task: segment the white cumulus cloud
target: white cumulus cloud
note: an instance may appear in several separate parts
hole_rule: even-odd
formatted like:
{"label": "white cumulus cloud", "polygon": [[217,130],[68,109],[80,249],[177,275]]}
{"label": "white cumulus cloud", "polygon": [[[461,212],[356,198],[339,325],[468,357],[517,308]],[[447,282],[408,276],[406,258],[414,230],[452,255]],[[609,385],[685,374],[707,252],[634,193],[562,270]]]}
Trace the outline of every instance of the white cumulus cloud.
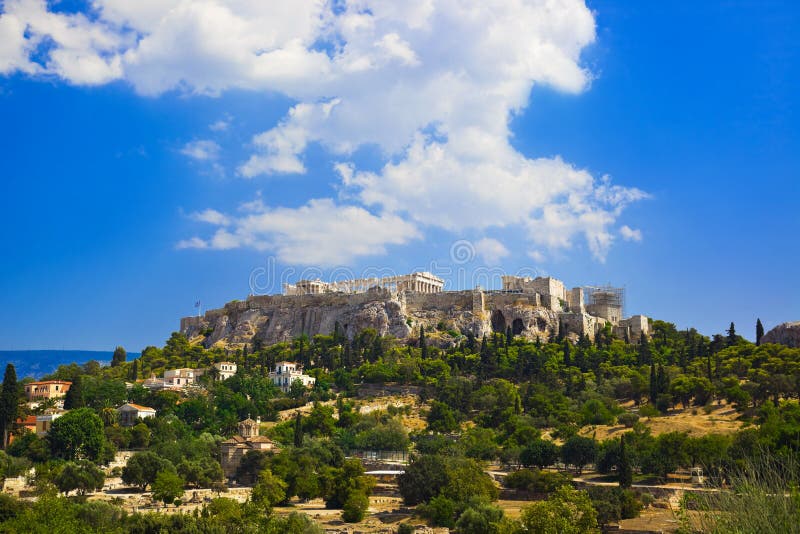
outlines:
{"label": "white cumulus cloud", "polygon": [[[247,144],[252,153],[238,165],[238,174],[246,178],[277,174],[289,175],[308,172],[303,157],[311,144],[322,145],[339,163],[338,199],[311,199],[301,208],[265,207],[261,213],[227,218],[210,237],[184,241],[184,245],[222,249],[247,246],[275,250],[286,261],[331,263],[385,251],[387,245],[404,244],[434,227],[452,231],[515,228],[528,237],[530,255],[544,258],[544,251],[568,249],[581,242],[602,262],[614,241],[613,230],[625,206],[647,195],[638,189],[616,185],[558,157],[537,159],[521,153],[510,144],[510,120],[526,108],[532,87],[542,84],[563,92],[580,93],[590,86],[593,75],[581,63],[581,53],[596,40],[594,15],[582,0],[350,0],[334,3],[323,0],[136,0],[92,0],[90,14],[55,13],[44,0],[5,0],[0,17],[0,73],[20,72],[58,76],[72,84],[95,85],[121,78],[142,95],[157,95],[174,89],[186,94],[218,95],[229,89],[281,93],[294,102],[277,124],[268,124]],[[349,156],[365,145],[378,147],[386,162],[379,171],[365,171]],[[188,143],[181,152],[197,160],[217,160],[220,148],[211,140]],[[373,232],[361,242],[340,242],[327,225],[348,236],[368,228]],[[637,231],[620,227],[623,239],[636,239]],[[50,49],[34,59],[34,51],[45,41]],[[223,131],[222,121],[210,129]]]}
{"label": "white cumulus cloud", "polygon": [[268,208],[251,203],[244,209],[241,217],[229,217],[219,214],[226,222],[226,226],[219,228],[213,236],[206,240],[196,237],[181,243],[184,247],[222,249],[228,249],[246,246],[261,250],[273,250],[279,259],[286,262],[313,265],[329,266],[346,263],[359,257],[385,253],[387,245],[402,245],[421,236],[414,225],[394,215],[374,214],[363,208],[355,206],[338,206],[330,199],[313,199],[299,208]]}
{"label": "white cumulus cloud", "polygon": [[230,222],[228,217],[216,210],[212,209],[207,209],[203,211],[191,214],[191,218],[197,221],[222,226],[227,226]]}
{"label": "white cumulus cloud", "polygon": [[482,238],[474,243],[475,252],[489,265],[497,265],[503,258],[508,256],[510,253],[506,247],[498,240],[491,238]]}
{"label": "white cumulus cloud", "polygon": [[180,153],[192,159],[203,161],[214,161],[218,159],[220,151],[220,146],[215,142],[211,140],[196,140],[187,143],[180,149]]}
{"label": "white cumulus cloud", "polygon": [[620,233],[623,238],[628,241],[633,241],[638,242],[642,241],[642,234],[641,230],[637,229],[633,229],[626,225],[623,225],[620,229]]}

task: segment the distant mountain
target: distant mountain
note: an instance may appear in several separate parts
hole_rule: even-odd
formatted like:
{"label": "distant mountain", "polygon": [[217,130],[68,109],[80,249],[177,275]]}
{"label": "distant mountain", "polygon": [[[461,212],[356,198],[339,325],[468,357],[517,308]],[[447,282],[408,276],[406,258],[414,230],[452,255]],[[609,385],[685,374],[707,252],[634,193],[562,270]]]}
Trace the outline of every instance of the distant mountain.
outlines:
{"label": "distant mountain", "polygon": [[[59,365],[74,363],[82,364],[94,359],[104,364],[109,364],[114,351],[61,350],[0,350],[0,380],[7,364],[10,363],[14,364],[19,379],[28,376],[39,378],[55,371]],[[128,352],[128,361],[139,357],[139,353],[132,353]]]}

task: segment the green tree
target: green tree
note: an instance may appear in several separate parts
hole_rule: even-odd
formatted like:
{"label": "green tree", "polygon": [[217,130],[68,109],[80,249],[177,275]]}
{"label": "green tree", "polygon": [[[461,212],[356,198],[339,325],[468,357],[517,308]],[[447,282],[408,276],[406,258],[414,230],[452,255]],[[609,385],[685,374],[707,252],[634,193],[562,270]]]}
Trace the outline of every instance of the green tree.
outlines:
{"label": "green tree", "polygon": [[433,400],[431,404],[431,408],[427,416],[428,429],[435,432],[447,433],[456,431],[459,427],[455,412],[445,403]]}
{"label": "green tree", "polygon": [[421,324],[420,329],[419,338],[419,342],[421,358],[424,360],[428,358],[428,352],[427,341],[425,335],[425,328]]}
{"label": "green tree", "polygon": [[283,480],[276,476],[268,469],[263,469],[259,475],[258,480],[253,488],[250,499],[254,503],[265,508],[269,509],[286,499],[286,494],[287,484]]}
{"label": "green tree", "polygon": [[622,434],[620,437],[620,454],[618,467],[618,476],[619,486],[622,488],[630,488],[633,480],[633,470],[629,453],[626,443],[626,434]]}
{"label": "green tree", "polygon": [[456,507],[456,503],[450,499],[441,495],[433,497],[427,504],[420,505],[419,509],[421,514],[435,527],[442,527],[453,528],[455,525]]}
{"label": "green tree", "polygon": [[656,402],[659,392],[658,385],[658,381],[656,369],[655,362],[651,360],[650,364],[649,387],[649,401],[651,405],[655,406]]}
{"label": "green tree", "polygon": [[303,418],[301,413],[298,410],[295,415],[294,424],[294,430],[293,443],[295,447],[302,447],[303,443]]}
{"label": "green tree", "polygon": [[726,331],[727,335],[727,346],[730,347],[736,344],[738,337],[736,333],[735,326],[734,322],[731,322],[728,330]]}
{"label": "green tree", "polygon": [[154,482],[158,473],[167,470],[175,470],[174,465],[168,460],[151,451],[145,451],[134,454],[130,457],[122,471],[122,479],[124,483],[137,486],[143,491]]}
{"label": "green tree", "polygon": [[127,353],[125,349],[121,346],[117,346],[114,351],[110,365],[112,367],[116,367],[126,362],[127,357]]}
{"label": "green tree", "polygon": [[456,531],[462,534],[498,534],[508,532],[510,525],[503,523],[504,515],[503,510],[496,506],[483,502],[472,504],[463,511],[459,517],[455,525]]}
{"label": "green tree", "polygon": [[368,496],[371,491],[375,481],[370,477],[364,475],[364,469],[362,463],[356,459],[346,459],[340,468],[336,468],[329,471],[323,484],[325,488],[323,497],[327,508],[342,508],[353,491],[358,491]]}
{"label": "green tree", "polygon": [[464,503],[473,498],[493,501],[498,498],[499,492],[492,479],[484,470],[481,464],[470,458],[448,457],[447,466],[447,483],[442,490],[442,494],[456,502]]}
{"label": "green tree", "polygon": [[173,470],[166,469],[159,472],[156,476],[155,480],[152,484],[152,496],[154,500],[162,501],[167,505],[174,502],[184,494],[184,480]]}
{"label": "green tree", "polygon": [[537,439],[532,441],[524,448],[520,454],[520,463],[524,466],[528,467],[532,466],[536,466],[542,469],[555,463],[559,456],[559,449],[557,445],[550,440]]}
{"label": "green tree", "polygon": [[562,486],[545,501],[538,501],[522,509],[521,522],[524,532],[532,534],[585,534],[599,532],[596,512],[588,495],[585,491],[576,490],[568,486]]}
{"label": "green tree", "polygon": [[83,385],[81,375],[78,375],[73,378],[72,383],[65,396],[64,401],[64,409],[71,410],[82,408],[86,405],[84,398]]}
{"label": "green tree", "polygon": [[221,483],[223,479],[223,473],[219,462],[207,456],[203,456],[194,460],[183,459],[177,466],[177,471],[187,484],[191,484],[197,487],[209,488],[213,486],[217,483]]}
{"label": "green tree", "polygon": [[60,471],[55,477],[53,481],[58,490],[66,494],[73,490],[77,490],[79,495],[84,495],[88,492],[97,491],[101,490],[105,480],[105,476],[104,472],[91,462],[85,460],[77,462],[68,462],[64,464]]}
{"label": "green tree", "polygon": [[358,433],[354,439],[354,443],[357,448],[365,450],[393,450],[398,451],[407,449],[410,443],[407,430],[398,419],[392,419],[384,423],[380,423],[369,429]]}
{"label": "green tree", "polygon": [[151,431],[148,426],[141,422],[130,428],[130,447],[137,449],[144,449],[149,446],[151,437]]}
{"label": "green tree", "polygon": [[289,389],[288,394],[290,398],[295,399],[300,399],[305,395],[307,391],[306,387],[300,379],[294,379],[291,383]]}
{"label": "green tree", "polygon": [[444,458],[436,455],[423,455],[413,459],[410,464],[398,478],[398,489],[405,503],[411,506],[427,502],[437,495],[448,483],[447,465]]}
{"label": "green tree", "polygon": [[3,430],[2,444],[4,450],[8,443],[9,434],[18,415],[19,405],[19,395],[16,372],[14,365],[9,363],[6,367],[2,385],[2,389],[0,389],[0,424]]}
{"label": "green tree", "polygon": [[637,362],[638,366],[644,366],[642,365],[652,364],[653,360],[652,355],[649,339],[647,335],[642,335],[641,338],[638,349],[638,358]]}
{"label": "green tree", "polygon": [[597,454],[597,445],[594,439],[575,435],[567,439],[561,449],[561,453],[564,463],[574,465],[579,475],[582,471],[583,467],[595,461]]}
{"label": "green tree", "polygon": [[53,455],[67,460],[86,459],[96,461],[101,460],[108,447],[105,436],[103,422],[93,409],[85,408],[79,408],[66,413],[54,421],[47,437]]}

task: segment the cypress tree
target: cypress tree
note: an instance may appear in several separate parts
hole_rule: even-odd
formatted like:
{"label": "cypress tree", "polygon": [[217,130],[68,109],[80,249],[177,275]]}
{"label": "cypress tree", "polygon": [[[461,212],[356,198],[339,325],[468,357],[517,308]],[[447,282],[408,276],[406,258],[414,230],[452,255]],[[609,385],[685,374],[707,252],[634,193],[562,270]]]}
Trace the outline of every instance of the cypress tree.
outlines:
{"label": "cypress tree", "polygon": [[14,423],[18,415],[19,402],[17,379],[15,368],[12,363],[7,364],[1,389],[0,390],[0,424],[3,430],[2,437],[2,445],[4,450],[8,443],[8,437]]}
{"label": "cypress tree", "polygon": [[639,346],[638,357],[638,366],[644,365],[649,363],[652,364],[652,355],[649,342],[647,335],[642,334]]}
{"label": "cypress tree", "polygon": [[735,345],[737,341],[737,337],[735,329],[735,325],[732,321],[728,330],[727,331],[727,346],[729,347]]}
{"label": "cypress tree", "polygon": [[80,375],[76,375],[72,382],[72,383],[64,398],[64,409],[69,410],[85,407],[85,403],[83,395],[82,384],[82,380]]}
{"label": "cypress tree", "polygon": [[571,359],[571,347],[569,341],[565,340],[563,344],[564,362],[565,367],[568,368],[572,366]]}
{"label": "cypress tree", "polygon": [[663,366],[659,363],[657,373],[657,394],[661,394],[669,392],[669,378],[666,374]]}
{"label": "cypress tree", "polygon": [[113,354],[111,362],[111,367],[115,367],[120,365],[126,362],[127,354],[126,350],[121,346],[117,346]]}
{"label": "cypress tree", "polygon": [[480,360],[481,377],[484,378],[490,377],[495,371],[495,364],[496,353],[493,352],[486,339],[486,335],[484,335],[481,345]]}
{"label": "cypress tree", "polygon": [[303,444],[303,433],[302,416],[300,412],[296,412],[294,427],[294,446],[300,448]]}
{"label": "cypress tree", "polygon": [[619,486],[622,488],[630,488],[632,484],[633,472],[631,463],[626,445],[626,436],[624,433],[620,438],[620,455],[618,469],[618,476]]}
{"label": "cypress tree", "polygon": [[425,334],[425,328],[421,324],[420,328],[419,339],[419,343],[421,354],[421,359],[427,359],[428,355],[428,351],[426,339]]}
{"label": "cypress tree", "polygon": [[756,328],[756,345],[760,347],[762,336],[763,338],[764,332],[764,328],[760,320],[760,318],[757,319]]}
{"label": "cypress tree", "polygon": [[475,352],[476,345],[476,341],[474,333],[470,330],[467,333],[466,349],[467,348],[471,354]]}
{"label": "cypress tree", "polygon": [[139,364],[139,359],[135,359],[132,363],[130,374],[129,378],[133,381],[137,381],[139,372],[138,368]]}
{"label": "cypress tree", "polygon": [[345,341],[342,359],[342,365],[344,368],[349,370],[352,365],[352,350],[350,342]]}
{"label": "cypress tree", "polygon": [[513,338],[513,333],[512,328],[509,324],[506,329],[506,347],[510,346],[512,344]]}
{"label": "cypress tree", "polygon": [[656,399],[658,395],[658,384],[655,363],[651,361],[650,364],[650,372],[649,395],[650,404],[655,405]]}
{"label": "cypress tree", "polygon": [[333,336],[333,340],[332,340],[334,344],[338,344],[343,340],[344,336],[342,332],[341,323],[340,325],[339,321],[335,321],[334,328]]}

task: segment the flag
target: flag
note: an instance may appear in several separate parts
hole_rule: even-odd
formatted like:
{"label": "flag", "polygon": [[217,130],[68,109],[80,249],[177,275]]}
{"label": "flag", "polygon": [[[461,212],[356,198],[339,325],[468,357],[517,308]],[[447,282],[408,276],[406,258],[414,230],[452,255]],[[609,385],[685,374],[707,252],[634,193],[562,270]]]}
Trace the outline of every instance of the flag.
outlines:
{"label": "flag", "polygon": [[201,300],[200,302],[199,300],[195,302],[194,307],[196,308],[200,308],[201,304]]}

